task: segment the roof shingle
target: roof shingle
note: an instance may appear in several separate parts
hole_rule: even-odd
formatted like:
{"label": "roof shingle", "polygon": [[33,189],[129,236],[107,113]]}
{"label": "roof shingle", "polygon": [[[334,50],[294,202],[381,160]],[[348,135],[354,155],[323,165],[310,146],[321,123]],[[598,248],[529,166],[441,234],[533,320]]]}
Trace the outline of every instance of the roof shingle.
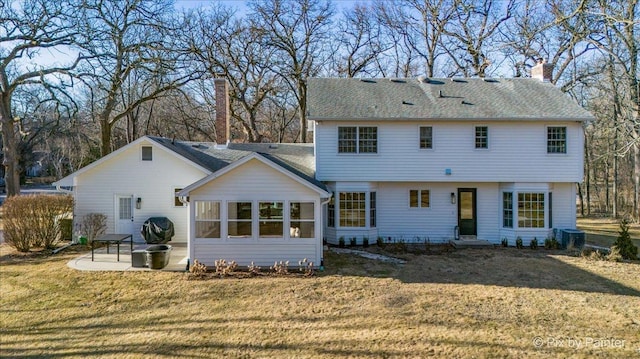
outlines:
{"label": "roof shingle", "polygon": [[448,79],[432,78],[424,82],[414,79],[365,79],[343,78],[309,78],[308,83],[308,115],[311,120],[369,120],[404,119],[413,120],[436,119],[475,120],[479,119],[494,120],[587,120],[593,118],[590,114],[552,84],[533,79],[518,78],[504,79],[458,78]]}

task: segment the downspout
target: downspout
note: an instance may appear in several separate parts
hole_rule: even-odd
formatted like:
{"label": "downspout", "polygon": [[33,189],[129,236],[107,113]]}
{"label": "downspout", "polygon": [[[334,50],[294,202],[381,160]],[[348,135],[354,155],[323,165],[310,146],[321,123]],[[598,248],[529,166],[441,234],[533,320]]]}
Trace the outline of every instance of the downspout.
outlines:
{"label": "downspout", "polygon": [[[325,205],[327,205],[333,197],[333,193],[331,193],[329,192],[330,195],[329,196],[326,200],[326,201],[321,202],[321,208]],[[319,269],[320,271],[324,271],[324,259],[322,256],[321,259]],[[323,248],[324,246],[324,237],[323,239]]]}

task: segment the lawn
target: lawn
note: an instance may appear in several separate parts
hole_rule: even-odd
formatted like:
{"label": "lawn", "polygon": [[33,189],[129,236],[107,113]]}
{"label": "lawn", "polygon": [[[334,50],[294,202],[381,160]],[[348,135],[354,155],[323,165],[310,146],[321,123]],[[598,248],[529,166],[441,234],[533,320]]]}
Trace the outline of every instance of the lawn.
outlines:
{"label": "lawn", "polygon": [[150,272],[78,272],[67,267],[65,262],[79,254],[73,249],[53,256],[16,254],[5,245],[0,245],[0,357],[184,357],[188,358],[229,357],[261,358],[348,357],[380,358],[433,356],[453,358],[476,357],[640,357],[640,265],[636,263],[616,263],[590,260],[555,251],[503,248],[455,251],[433,255],[403,255],[409,261],[403,265],[387,264],[350,255],[327,253],[325,262],[328,270],[315,277],[303,277],[189,280],[186,273]]}
{"label": "lawn", "polygon": [[[577,227],[586,232],[586,239],[587,243],[600,246],[609,247],[614,243],[619,234],[620,229],[618,221],[610,218],[588,217],[579,217],[577,221]],[[630,224],[630,230],[629,232],[634,244],[640,248],[640,224]]]}

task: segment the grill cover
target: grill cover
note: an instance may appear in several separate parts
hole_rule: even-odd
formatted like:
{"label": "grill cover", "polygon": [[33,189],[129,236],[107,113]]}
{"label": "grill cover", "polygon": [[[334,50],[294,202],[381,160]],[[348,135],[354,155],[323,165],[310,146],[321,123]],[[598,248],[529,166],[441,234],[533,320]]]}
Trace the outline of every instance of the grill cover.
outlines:
{"label": "grill cover", "polygon": [[141,229],[141,233],[146,243],[151,244],[163,244],[169,242],[174,235],[174,226],[172,222],[168,218],[164,217],[151,217],[144,222]]}

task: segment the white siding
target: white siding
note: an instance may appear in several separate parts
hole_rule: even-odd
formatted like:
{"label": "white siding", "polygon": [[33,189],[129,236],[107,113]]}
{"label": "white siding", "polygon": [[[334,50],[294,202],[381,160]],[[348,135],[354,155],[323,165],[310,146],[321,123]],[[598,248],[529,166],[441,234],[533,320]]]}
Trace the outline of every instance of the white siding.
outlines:
{"label": "white siding", "polygon": [[[254,159],[194,190],[190,194],[190,203],[199,200],[221,201],[221,239],[196,239],[193,224],[190,233],[190,257],[212,267],[215,260],[222,259],[229,261],[234,260],[240,265],[245,266],[253,261],[256,265],[265,266],[273,265],[274,261],[290,261],[290,265],[297,266],[299,260],[305,258],[319,265],[322,258],[322,212],[320,195],[310,188],[294,180],[256,159]],[[285,236],[281,238],[258,238],[258,231],[256,225],[257,209],[255,204],[260,201],[285,201]],[[286,226],[289,203],[298,201],[311,202],[315,203],[315,238],[311,239],[290,238]],[[253,203],[253,216],[254,222],[252,238],[227,238],[226,218],[228,201],[249,201]],[[194,206],[190,206],[193,218]]]}
{"label": "white siding", "polygon": [[[407,122],[398,121],[374,122],[323,121],[315,127],[317,179],[324,181],[380,181],[481,182],[580,182],[583,175],[583,139],[581,122],[497,121],[474,122],[451,121]],[[353,126],[357,125],[378,126],[378,154],[338,154],[337,149],[338,126]],[[547,126],[567,126],[567,154],[547,154]],[[475,126],[487,126],[489,133],[489,149],[474,149]],[[419,126],[433,126],[433,149],[419,149]],[[445,169],[451,169],[451,175],[445,175]]]}
{"label": "white siding", "polygon": [[551,189],[553,196],[552,213],[553,211],[553,228],[568,229],[576,229],[576,185],[572,183],[554,183]]}
{"label": "white siding", "polygon": [[[175,187],[183,188],[204,177],[206,173],[154,144],[150,142],[143,141],[138,145],[134,145],[95,167],[77,176],[75,182],[75,216],[76,228],[86,213],[102,213],[107,215],[107,232],[115,232],[115,205],[114,201],[116,195],[133,195],[134,199],[141,197],[141,209],[134,208],[134,241],[139,242],[144,241],[139,233],[144,221],[150,217],[158,216],[167,217],[175,224],[175,235],[171,242],[187,242],[187,235],[188,207],[174,207],[174,201],[173,192]],[[153,145],[153,161],[141,161],[141,145]]]}
{"label": "white siding", "polygon": [[[378,183],[378,228],[379,236],[386,238],[424,241],[427,237],[432,242],[444,242],[454,238],[454,228],[458,225],[457,204],[451,204],[451,192],[457,194],[458,188],[477,188],[477,238],[499,243],[498,237],[499,204],[498,184],[442,183],[431,183],[417,182],[415,183]],[[430,189],[430,208],[409,208],[409,189]]]}

